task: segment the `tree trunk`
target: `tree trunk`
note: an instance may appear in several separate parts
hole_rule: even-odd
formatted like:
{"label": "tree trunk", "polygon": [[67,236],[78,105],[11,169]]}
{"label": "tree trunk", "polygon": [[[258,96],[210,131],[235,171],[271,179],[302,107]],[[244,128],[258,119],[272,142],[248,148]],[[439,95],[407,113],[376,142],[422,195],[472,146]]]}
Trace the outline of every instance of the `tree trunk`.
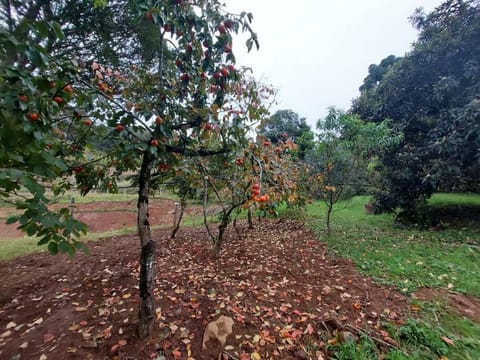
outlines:
{"label": "tree trunk", "polygon": [[327,215],[326,224],[327,222],[327,235],[330,235],[330,227],[331,215],[333,207],[333,204],[328,204]]}
{"label": "tree trunk", "polygon": [[224,211],[221,222],[219,226],[219,232],[217,238],[215,239],[214,248],[215,254],[217,257],[221,249],[221,247],[223,240],[224,234],[227,228],[229,221],[230,223],[231,214],[236,207],[237,206],[232,206],[226,211]]}
{"label": "tree trunk", "polygon": [[155,253],[156,243],[152,239],[149,222],[149,194],[151,171],[154,160],[152,156],[147,150],[144,154],[139,179],[138,215],[137,220],[137,224],[140,241],[141,250],[140,259],[140,285],[139,283],[140,296],[138,334],[140,339],[144,339],[148,337],[155,319],[154,286],[154,275]]}
{"label": "tree trunk", "polygon": [[252,211],[250,207],[249,207],[247,211],[247,215],[248,221],[249,229],[253,229],[254,228],[253,221]]}
{"label": "tree trunk", "polygon": [[[173,230],[172,229],[171,239],[174,239],[180,227],[180,224],[182,220],[186,206],[187,202],[185,198],[186,197],[182,197],[180,203],[180,212],[178,215],[178,219],[176,216],[175,221],[175,222]],[[175,216],[177,215],[175,212]]]}

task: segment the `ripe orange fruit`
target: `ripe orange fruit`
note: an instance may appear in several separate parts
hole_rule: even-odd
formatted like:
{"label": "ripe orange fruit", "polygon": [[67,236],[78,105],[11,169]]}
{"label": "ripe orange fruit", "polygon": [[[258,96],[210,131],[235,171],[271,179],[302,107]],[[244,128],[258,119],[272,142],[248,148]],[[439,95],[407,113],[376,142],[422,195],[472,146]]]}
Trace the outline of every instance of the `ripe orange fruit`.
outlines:
{"label": "ripe orange fruit", "polygon": [[74,90],[72,86],[71,85],[67,85],[63,88],[65,92],[69,93],[73,93]]}
{"label": "ripe orange fruit", "polygon": [[28,119],[33,122],[33,121],[37,121],[39,118],[39,114],[36,112],[32,112],[27,115]]}
{"label": "ripe orange fruit", "polygon": [[26,103],[28,100],[27,96],[23,94],[20,94],[22,95],[18,95],[20,96],[18,97],[20,101]]}
{"label": "ripe orange fruit", "polygon": [[84,125],[89,126],[93,125],[92,124],[92,120],[90,119],[87,119],[83,120]]}
{"label": "ripe orange fruit", "polygon": [[61,104],[65,101],[64,100],[62,97],[58,96],[56,96],[55,98],[54,96],[54,101],[58,104],[60,105]]}
{"label": "ripe orange fruit", "polygon": [[151,145],[155,147],[158,147],[159,145],[159,141],[155,139],[154,138],[151,142]]}
{"label": "ripe orange fruit", "polygon": [[161,116],[157,116],[155,120],[155,121],[157,125],[161,125],[163,122],[163,118]]}
{"label": "ripe orange fruit", "polygon": [[125,130],[125,128],[122,124],[118,124],[115,126],[115,130],[119,132],[121,132]]}

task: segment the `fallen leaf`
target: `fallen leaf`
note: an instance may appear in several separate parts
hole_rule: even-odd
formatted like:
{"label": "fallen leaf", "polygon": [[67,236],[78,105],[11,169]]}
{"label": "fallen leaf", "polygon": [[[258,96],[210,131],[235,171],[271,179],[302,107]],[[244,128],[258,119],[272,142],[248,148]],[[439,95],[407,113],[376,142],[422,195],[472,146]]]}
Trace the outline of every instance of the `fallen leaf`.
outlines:
{"label": "fallen leaf", "polygon": [[10,336],[11,334],[12,336],[12,331],[10,330],[8,330],[6,331],[0,335],[0,338],[5,338]]}
{"label": "fallen leaf", "polygon": [[47,360],[47,356],[44,354],[42,354],[39,358],[39,360]]}
{"label": "fallen leaf", "polygon": [[119,344],[113,344],[115,345],[111,346],[110,351],[112,354],[116,353],[120,346]]}
{"label": "fallen leaf", "polygon": [[356,310],[360,310],[361,308],[361,303],[357,302],[356,301],[353,305],[353,306]]}
{"label": "fallen leaf", "polygon": [[47,333],[43,335],[43,339],[44,343],[46,343],[53,340],[54,338],[55,340],[55,336],[54,335],[50,333]]}
{"label": "fallen leaf", "polygon": [[182,356],[181,352],[180,352],[177,347],[176,349],[172,350],[172,354],[175,359],[176,359]]}
{"label": "fallen leaf", "polygon": [[12,321],[10,322],[6,325],[6,329],[8,330],[12,328],[15,328],[17,326],[15,322]]}
{"label": "fallen leaf", "polygon": [[27,324],[28,327],[32,327],[36,325],[40,325],[43,321],[43,317],[41,317],[37,319],[31,323]]}
{"label": "fallen leaf", "polygon": [[107,339],[111,337],[112,335],[112,326],[110,326],[105,329],[104,329],[102,333],[103,337],[103,338]]}
{"label": "fallen leaf", "polygon": [[19,347],[19,348],[24,349],[26,349],[28,346],[28,342],[26,341],[27,342],[23,342]]}
{"label": "fallen leaf", "polygon": [[253,360],[261,360],[261,358],[260,354],[257,353],[259,352],[254,352],[250,354],[250,359]]}
{"label": "fallen leaf", "polygon": [[304,332],[306,334],[312,335],[314,333],[314,329],[312,325],[309,323],[306,328]]}
{"label": "fallen leaf", "polygon": [[454,341],[447,337],[443,336],[441,336],[441,339],[447,344],[451,346],[454,346],[455,345]]}
{"label": "fallen leaf", "polygon": [[121,346],[125,346],[127,344],[127,340],[122,339],[118,341],[118,344]]}
{"label": "fallen leaf", "polygon": [[75,323],[74,323],[68,327],[68,330],[73,331],[75,331],[79,329],[79,325]]}
{"label": "fallen leaf", "polygon": [[86,307],[75,307],[74,311],[75,310],[77,312],[84,312],[88,310],[88,308]]}
{"label": "fallen leaf", "polygon": [[418,311],[420,310],[420,306],[415,304],[414,304],[410,306],[411,310],[414,311]]}

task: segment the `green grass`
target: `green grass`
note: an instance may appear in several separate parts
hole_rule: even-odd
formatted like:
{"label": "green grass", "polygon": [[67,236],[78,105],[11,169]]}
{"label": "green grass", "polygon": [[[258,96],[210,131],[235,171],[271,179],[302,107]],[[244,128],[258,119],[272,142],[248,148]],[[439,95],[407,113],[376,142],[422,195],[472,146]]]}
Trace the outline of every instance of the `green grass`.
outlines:
{"label": "green grass", "polygon": [[[317,201],[309,207],[307,213],[314,228],[322,240],[327,242],[330,251],[339,256],[352,258],[362,272],[383,283],[393,284],[406,293],[412,292],[419,287],[444,287],[480,297],[480,227],[454,228],[437,231],[398,228],[393,224],[393,215],[367,215],[363,205],[368,202],[368,197],[358,197],[338,204],[333,214],[331,235],[327,236],[325,230],[325,206]],[[480,205],[480,195],[477,201]]]}
{"label": "green grass", "polygon": [[[0,260],[10,260],[16,257],[33,253],[47,251],[47,246],[37,246],[38,239],[34,237],[28,237],[23,237],[4,239],[0,239]],[[89,233],[80,239],[86,242],[103,239],[104,238],[109,238],[113,236],[118,236],[136,233],[136,228],[132,227],[100,233]]]}
{"label": "green grass", "polygon": [[[452,226],[443,230],[437,231],[401,228],[394,225],[394,215],[367,215],[363,206],[369,201],[369,197],[356,197],[336,205],[332,220],[332,230],[330,236],[326,236],[325,221],[326,208],[322,202],[316,202],[308,207],[306,214],[307,220],[317,233],[320,239],[328,244],[329,251],[335,255],[352,259],[357,265],[360,271],[382,283],[391,284],[407,294],[420,287],[445,288],[480,297],[480,221],[469,222],[467,226]],[[401,349],[392,351],[386,355],[385,359],[395,360],[412,359],[439,359],[443,354],[449,359],[480,359],[480,324],[474,322],[451,312],[444,304],[428,304],[422,304],[418,319],[411,319],[401,327],[393,327],[391,332],[393,337],[401,343]],[[480,209],[480,194],[435,194],[428,204],[436,209],[457,206]],[[375,359],[378,354],[372,351],[372,343],[363,340],[355,346],[343,344],[334,349],[335,359]],[[455,346],[449,346],[442,340],[441,335],[454,340]]]}
{"label": "green grass", "polygon": [[437,193],[439,194],[434,194],[428,202],[429,205],[436,206],[461,205],[462,206],[480,206],[480,194],[466,193]]}

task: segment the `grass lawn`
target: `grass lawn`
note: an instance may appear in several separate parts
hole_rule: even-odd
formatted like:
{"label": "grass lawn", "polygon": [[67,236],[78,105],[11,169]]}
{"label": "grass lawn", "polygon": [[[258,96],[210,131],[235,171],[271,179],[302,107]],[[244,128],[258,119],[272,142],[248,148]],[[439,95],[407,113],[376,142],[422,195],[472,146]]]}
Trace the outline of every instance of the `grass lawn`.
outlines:
{"label": "grass lawn", "polygon": [[[441,230],[429,230],[407,229],[394,226],[393,215],[367,215],[363,206],[368,202],[369,197],[356,197],[336,205],[332,220],[332,231],[330,236],[326,236],[325,225],[326,208],[322,202],[316,202],[308,207],[306,215],[321,240],[327,242],[330,252],[338,256],[352,259],[357,265],[360,271],[383,283],[394,285],[404,293],[408,294],[421,287],[442,288],[480,297],[480,221],[464,226],[454,226]],[[480,324],[460,317],[452,313],[441,304],[422,304],[419,318],[396,330],[398,338],[412,359],[438,359],[442,356],[452,359],[480,359]],[[480,195],[458,194],[436,194],[428,204],[436,208],[461,205],[465,207],[480,208]],[[357,354],[352,355],[352,349],[339,349],[341,355],[344,350],[346,355],[337,358],[370,359],[368,355],[370,342],[366,340],[355,350]],[[450,348],[439,336],[456,339],[456,345]],[[403,355],[392,352],[392,359],[404,359]]]}

